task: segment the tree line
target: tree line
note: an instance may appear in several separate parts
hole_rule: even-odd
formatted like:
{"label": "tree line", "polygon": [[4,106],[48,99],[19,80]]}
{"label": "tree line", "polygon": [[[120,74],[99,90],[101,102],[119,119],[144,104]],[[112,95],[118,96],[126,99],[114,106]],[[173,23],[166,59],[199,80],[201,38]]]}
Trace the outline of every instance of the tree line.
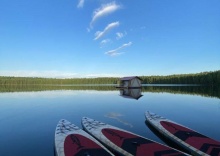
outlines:
{"label": "tree line", "polygon": [[[120,78],[114,77],[110,77],[90,78],[75,78],[67,79],[47,78],[42,78],[32,77],[34,78],[28,77],[11,77],[1,76],[0,79],[0,85],[52,85],[70,85],[85,84],[83,85],[90,84],[115,84],[115,85],[119,84],[120,80]],[[220,70],[217,71],[207,72],[198,73],[194,74],[181,74],[177,75],[159,76],[139,76],[142,80],[142,84],[188,84],[209,85],[220,85]]]}
{"label": "tree line", "polygon": [[142,83],[147,84],[192,84],[209,85],[220,85],[220,70],[212,72],[205,72],[193,74],[181,74],[177,75],[159,76],[143,76],[141,77],[143,81],[142,82]]}
{"label": "tree line", "polygon": [[118,80],[118,78],[113,78],[109,77],[103,78],[76,78],[66,79],[48,78],[39,78],[21,77],[0,77],[0,84],[7,85],[24,85],[28,84],[33,85],[62,85],[87,84],[117,84]]}

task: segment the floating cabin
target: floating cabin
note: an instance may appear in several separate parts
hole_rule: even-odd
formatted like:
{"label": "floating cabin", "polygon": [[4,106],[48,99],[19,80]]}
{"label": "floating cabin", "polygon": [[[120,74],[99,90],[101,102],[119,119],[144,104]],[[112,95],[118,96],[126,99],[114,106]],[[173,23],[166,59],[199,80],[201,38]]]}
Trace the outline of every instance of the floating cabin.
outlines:
{"label": "floating cabin", "polygon": [[117,87],[115,88],[128,89],[137,88],[141,88],[141,83],[142,79],[136,76],[131,76],[133,77],[124,77],[120,79],[120,85]]}

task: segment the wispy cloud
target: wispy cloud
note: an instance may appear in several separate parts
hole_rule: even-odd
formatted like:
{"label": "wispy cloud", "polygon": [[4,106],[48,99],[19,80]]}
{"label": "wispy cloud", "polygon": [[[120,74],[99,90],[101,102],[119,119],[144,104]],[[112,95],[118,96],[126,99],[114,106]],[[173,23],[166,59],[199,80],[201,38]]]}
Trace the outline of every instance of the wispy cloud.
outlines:
{"label": "wispy cloud", "polygon": [[116,39],[118,40],[122,38],[127,35],[127,32],[121,33],[123,32],[117,32],[116,35]]}
{"label": "wispy cloud", "polygon": [[124,34],[119,32],[116,33],[116,38],[117,40],[123,38],[124,36]]}
{"label": "wispy cloud", "polygon": [[111,40],[109,39],[105,39],[101,41],[100,44],[100,48],[102,48],[107,45],[107,44],[111,42]]}
{"label": "wispy cloud", "polygon": [[114,22],[107,25],[103,31],[98,31],[95,33],[95,37],[94,40],[97,40],[107,34],[107,32],[116,27],[119,26],[120,23],[117,21],[118,22]]}
{"label": "wispy cloud", "polygon": [[105,16],[114,12],[118,10],[118,8],[119,10],[121,6],[116,4],[115,2],[110,2],[112,3],[104,4],[100,7],[101,8],[96,9],[93,13],[92,19],[90,23],[90,28],[92,28],[94,22],[101,17]]}
{"label": "wispy cloud", "polygon": [[119,47],[113,50],[111,50],[104,53],[111,56],[116,56],[122,54],[122,52],[118,52],[121,50],[132,45],[132,42],[128,42],[130,43],[126,43]]}
{"label": "wispy cloud", "polygon": [[102,46],[103,45],[104,45],[110,42],[112,40],[108,39],[105,39],[100,42]]}
{"label": "wispy cloud", "polygon": [[83,8],[84,4],[85,1],[83,0],[79,0],[77,7],[78,8]]}

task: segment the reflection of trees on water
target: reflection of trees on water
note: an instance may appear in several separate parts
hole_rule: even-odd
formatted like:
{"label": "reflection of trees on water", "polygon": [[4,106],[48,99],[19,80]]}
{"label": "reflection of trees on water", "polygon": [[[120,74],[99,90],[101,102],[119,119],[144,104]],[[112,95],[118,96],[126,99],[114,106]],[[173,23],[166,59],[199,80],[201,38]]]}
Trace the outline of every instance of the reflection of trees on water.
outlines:
{"label": "reflection of trees on water", "polygon": [[[0,85],[0,92],[20,92],[39,91],[58,90],[88,90],[107,91],[116,91],[119,89],[116,89],[114,85],[92,85],[88,86],[88,85],[79,86],[51,85]],[[145,86],[147,87],[142,87],[142,93],[145,92],[157,92],[155,93],[166,92],[176,94],[188,94],[206,96],[211,97],[215,97],[220,98],[220,87],[216,86]]]}
{"label": "reflection of trees on water", "polygon": [[36,91],[42,91],[59,90],[89,90],[106,91],[112,91],[116,90],[115,87],[116,86],[110,85],[77,85],[0,85],[0,92],[19,92]]}
{"label": "reflection of trees on water", "polygon": [[142,92],[158,92],[158,93],[162,92],[166,92],[176,94],[185,94],[198,95],[210,97],[215,97],[220,98],[220,87],[214,86],[150,86],[148,87],[142,87]]}

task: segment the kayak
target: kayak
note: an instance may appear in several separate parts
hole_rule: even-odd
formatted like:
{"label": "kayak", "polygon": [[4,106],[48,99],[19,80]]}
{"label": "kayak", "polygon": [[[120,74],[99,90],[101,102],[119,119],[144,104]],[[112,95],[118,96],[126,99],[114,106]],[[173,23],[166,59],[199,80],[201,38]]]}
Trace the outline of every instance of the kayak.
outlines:
{"label": "kayak", "polygon": [[187,151],[193,155],[204,155],[209,156],[207,155],[216,156],[220,156],[220,142],[217,141],[197,132],[196,131],[167,119],[154,113],[147,111],[145,114],[146,119],[148,123],[154,127],[159,133],[186,150]]}
{"label": "kayak", "polygon": [[64,119],[63,119],[59,121],[55,131],[55,152],[57,156],[105,156],[113,156],[113,154],[109,151],[95,139],[87,133],[75,125]]}
{"label": "kayak", "polygon": [[84,117],[82,119],[82,126],[84,130],[93,136],[102,143],[106,146],[110,148],[114,151],[121,155],[128,156],[161,156],[166,155],[166,156],[170,155],[175,156],[181,156],[188,155],[179,151],[169,147],[153,141],[138,135],[128,131],[112,126],[96,120],[90,118]]}

